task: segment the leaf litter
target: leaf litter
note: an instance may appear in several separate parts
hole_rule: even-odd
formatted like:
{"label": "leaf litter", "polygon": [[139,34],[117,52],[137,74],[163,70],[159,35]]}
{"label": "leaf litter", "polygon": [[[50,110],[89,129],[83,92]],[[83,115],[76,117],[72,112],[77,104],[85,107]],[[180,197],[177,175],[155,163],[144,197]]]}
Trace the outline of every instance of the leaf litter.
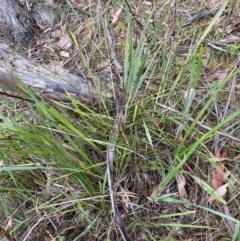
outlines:
{"label": "leaf litter", "polygon": [[[147,234],[151,233],[157,237],[168,237],[172,240],[207,240],[207,236],[204,236],[204,231],[199,235],[204,238],[195,239],[195,234],[200,232],[196,228],[196,233],[190,231],[184,232],[179,236],[173,236],[178,232],[174,232],[174,230],[182,230],[186,231],[187,228],[178,227],[175,229],[167,225],[172,222],[174,225],[189,224],[199,221],[199,223],[204,221],[205,215],[202,219],[200,212],[196,220],[192,216],[184,215],[181,218],[177,219],[177,217],[167,219],[161,218],[162,214],[171,215],[183,211],[182,205],[176,203],[181,200],[186,202],[193,201],[198,203],[201,199],[202,192],[198,192],[197,186],[201,186],[194,182],[191,183],[195,185],[189,185],[189,179],[185,179],[189,173],[198,177],[205,178],[201,175],[204,171],[207,173],[204,166],[209,167],[206,163],[198,166],[193,165],[195,159],[189,160],[187,164],[189,167],[186,173],[177,174],[176,182],[173,181],[162,191],[160,197],[157,184],[162,182],[161,178],[164,179],[164,171],[171,167],[171,162],[168,162],[168,158],[173,154],[172,150],[176,144],[161,145],[161,143],[167,142],[171,143],[170,134],[166,131],[159,134],[159,143],[158,147],[154,142],[151,146],[152,150],[157,151],[161,159],[162,165],[160,171],[152,171],[153,167],[149,167],[151,162],[154,162],[150,151],[146,157],[143,154],[144,150],[136,150],[136,157],[129,166],[129,173],[134,172],[133,178],[125,182],[128,186],[126,190],[130,188],[133,193],[137,193],[141,197],[135,205],[140,211],[136,212],[136,216],[132,215],[129,208],[131,203],[125,190],[121,188],[122,195],[118,195],[119,199],[117,202],[120,208],[122,207],[127,217],[131,219],[138,218],[138,223],[141,223],[141,228],[147,229],[148,232],[140,231],[139,240],[150,240]],[[78,70],[82,70],[82,66],[77,64],[78,58],[76,58],[77,54],[73,51],[74,47],[71,38],[69,38],[68,30],[61,24],[53,31],[56,31],[55,41],[52,45],[57,49],[62,49],[61,56],[63,59],[68,58],[67,65],[74,67]],[[164,39],[173,39],[171,35],[174,34],[171,28],[173,22],[173,18],[179,17],[180,13],[191,12],[192,17],[193,15],[199,13],[199,4],[201,5],[201,11],[205,12],[205,5],[201,1],[195,9],[190,9],[185,6],[185,11],[181,11],[184,7],[183,5],[181,9],[174,9],[175,5],[175,1],[167,1],[161,4],[148,1],[143,2],[144,7],[149,7],[146,11],[151,12],[152,7],[155,6],[158,8],[160,15],[167,6],[169,2],[171,3],[170,9],[171,17],[169,22],[165,22],[165,29],[170,30],[164,35],[159,37],[159,44],[163,44]],[[209,160],[210,163],[214,163],[212,169],[210,185],[217,192],[219,196],[224,197],[226,194],[228,183],[224,183],[224,175],[227,163],[227,157],[220,156],[220,150],[217,150],[214,159]],[[215,66],[208,72],[202,74],[213,84],[225,78],[229,71],[225,63],[218,63],[219,59],[215,62],[219,64],[218,68],[212,63],[213,57],[210,53],[204,65],[207,68],[211,68],[208,66]],[[95,40],[93,36],[91,27],[84,21],[84,25],[76,26],[79,28],[75,30],[75,34],[79,33],[79,40],[86,36],[85,42],[88,49]],[[123,10],[123,5],[119,8],[109,4],[105,9],[111,9],[115,13],[112,18],[112,24],[117,25],[120,15],[125,16]],[[85,1],[70,1],[71,5],[81,6],[83,10],[91,9],[91,13],[95,14],[97,4],[93,3],[90,7]],[[218,22],[216,26],[218,27],[217,31],[228,34],[237,28],[238,23],[231,25],[227,33],[222,24],[226,19],[226,15],[221,17],[221,21]],[[198,121],[198,128],[196,128],[197,134],[202,133],[204,128],[209,130],[215,123],[204,117],[204,123],[208,123],[203,129],[201,126],[203,122],[202,121]],[[196,21],[191,21],[191,28],[193,28],[195,23],[200,30],[202,25],[201,25],[200,21],[205,21],[205,27],[208,23],[206,20],[212,17],[212,12],[200,18]],[[141,14],[142,8],[135,4],[132,8],[134,14],[136,14],[136,19],[140,19],[142,23],[145,23],[144,15]],[[149,193],[152,199],[159,199],[156,203],[156,208],[151,206],[148,201],[145,200]],[[175,92],[169,101],[171,103],[170,107],[173,111],[177,111],[181,113],[181,107],[174,108],[174,98]],[[218,8],[224,1],[210,1],[210,8]],[[228,206],[224,205],[222,208],[224,213],[230,216]],[[228,35],[224,35],[230,40],[224,40],[227,44],[235,38]],[[57,58],[49,61],[53,63],[61,64],[61,62]],[[135,223],[131,222],[127,231],[132,231]],[[140,177],[137,182],[135,182],[136,170],[140,170],[138,174]],[[214,226],[209,217],[208,223],[210,221],[209,227],[219,227],[218,223]],[[174,119],[176,125],[177,125],[179,117],[174,116],[174,115],[169,119]],[[93,202],[88,204],[96,209],[100,208]],[[111,62],[104,59],[104,63],[111,68]],[[159,229],[154,226],[159,225],[166,225],[166,228]],[[87,234],[83,237],[87,240],[94,240]],[[148,173],[149,178],[145,180],[142,173]],[[137,34],[133,36],[137,39],[139,32],[137,27],[135,30]],[[234,226],[232,222],[229,225],[230,230],[234,230]],[[171,135],[174,135],[175,126],[174,125],[170,127],[173,131]],[[193,123],[194,119],[191,115],[188,120]],[[157,16],[151,19],[151,22],[156,22]],[[161,123],[163,131],[167,125]],[[143,147],[143,141],[140,146],[148,150],[148,146]],[[176,65],[178,67],[181,63],[181,58]],[[104,232],[101,233],[102,237],[107,237]],[[123,35],[125,40],[126,34],[123,29]],[[215,38],[214,34],[209,36],[209,38]],[[145,212],[141,210],[141,206],[144,206]],[[213,53],[213,48],[209,50],[209,52]],[[96,66],[100,67],[100,60]],[[160,139],[163,134],[165,140]],[[212,202],[214,203],[214,198],[210,197]],[[159,83],[157,83],[155,89],[158,88]],[[70,53],[74,53],[70,57],[68,57]],[[151,217],[155,221],[151,223]],[[85,226],[82,230],[88,230]],[[179,23],[182,21],[177,21],[174,23]],[[186,49],[189,49],[190,45],[188,45]],[[171,76],[169,76],[169,81],[171,81]],[[105,218],[101,216],[101,221]],[[230,219],[226,219],[227,224]],[[136,225],[136,230],[140,228]],[[115,35],[119,34],[116,30]],[[107,222],[102,225],[106,226]],[[181,5],[185,3],[177,3]],[[95,25],[94,29],[98,29]],[[213,55],[217,55],[215,51]],[[147,163],[143,162],[147,159]],[[119,239],[115,236],[115,240]],[[150,168],[150,171],[145,169]],[[74,19],[72,22],[76,23]],[[79,199],[83,197],[80,195]],[[46,45],[50,44],[45,42]],[[97,47],[101,46],[100,43]],[[107,232],[111,233],[108,229]],[[176,12],[178,14],[174,16]],[[165,61],[163,57],[163,63]],[[164,112],[162,114],[164,117]],[[137,165],[139,169],[136,168]]]}
{"label": "leaf litter", "polygon": [[[217,194],[221,197],[222,197],[226,194],[229,183],[223,184],[224,178],[225,167],[227,158],[227,151],[224,151],[222,155],[220,152],[220,148],[216,147],[215,152],[215,156],[217,161],[215,162],[215,166],[212,171],[211,186],[215,189]],[[235,225],[232,220],[225,218],[227,225],[230,231],[233,233],[235,228]],[[228,206],[226,204],[222,206],[222,212],[227,215],[231,217]],[[215,200],[215,198],[216,197],[212,196],[210,198],[209,196],[208,202],[211,202]]]}

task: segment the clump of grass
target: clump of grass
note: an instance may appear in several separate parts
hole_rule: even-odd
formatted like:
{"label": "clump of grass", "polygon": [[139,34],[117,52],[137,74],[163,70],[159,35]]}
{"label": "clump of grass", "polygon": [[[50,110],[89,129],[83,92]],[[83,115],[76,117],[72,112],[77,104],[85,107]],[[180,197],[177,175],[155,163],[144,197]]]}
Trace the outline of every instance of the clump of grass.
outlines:
{"label": "clump of grass", "polygon": [[[129,234],[131,238],[141,237],[150,240],[177,240],[179,236],[185,238],[190,237],[195,240],[208,240],[212,237],[223,237],[227,239],[237,240],[239,228],[238,213],[239,206],[238,195],[239,183],[232,163],[227,167],[230,173],[227,180],[230,184],[229,193],[225,200],[230,200],[229,206],[232,213],[231,219],[235,224],[235,232],[231,233],[224,222],[225,215],[220,212],[221,202],[207,203],[207,195],[213,195],[213,191],[208,183],[214,139],[218,135],[232,141],[237,138],[232,132],[238,122],[239,110],[235,110],[220,121],[218,114],[226,111],[216,108],[216,102],[221,91],[227,91],[230,82],[240,71],[232,68],[224,79],[206,87],[202,73],[205,47],[200,44],[213,27],[226,6],[226,3],[219,11],[196,43],[192,42],[183,63],[176,67],[173,53],[179,41],[175,42],[172,48],[163,42],[158,45],[157,40],[164,31],[164,24],[168,19],[167,10],[162,15],[155,27],[150,23],[155,10],[144,19],[145,24],[137,43],[134,42],[133,30],[134,24],[131,14],[126,7],[126,16],[128,20],[124,60],[125,110],[123,126],[116,142],[114,180],[118,198],[117,203]],[[53,240],[120,240],[120,234],[112,222],[111,208],[107,185],[106,150],[113,126],[114,119],[112,107],[105,99],[98,100],[101,107],[90,107],[69,96],[69,104],[56,101],[46,101],[36,97],[32,91],[22,86],[34,103],[25,103],[27,112],[17,113],[12,117],[6,113],[13,113],[13,106],[5,104],[5,113],[1,114],[1,144],[0,155],[2,162],[1,167],[1,223],[11,231],[11,235],[21,240],[38,240],[41,236]],[[177,180],[180,175],[184,175],[186,182],[186,201],[182,200],[179,193]],[[94,75],[82,51],[81,58],[90,76]],[[231,148],[231,155],[236,155],[237,149]],[[219,201],[223,201],[222,197],[215,195]]]}

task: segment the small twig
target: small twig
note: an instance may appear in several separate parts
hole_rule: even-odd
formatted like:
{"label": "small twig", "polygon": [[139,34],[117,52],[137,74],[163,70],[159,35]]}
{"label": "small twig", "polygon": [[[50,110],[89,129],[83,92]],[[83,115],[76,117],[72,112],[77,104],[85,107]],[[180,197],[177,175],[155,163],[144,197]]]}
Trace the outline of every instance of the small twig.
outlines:
{"label": "small twig", "polygon": [[217,51],[227,52],[228,52],[228,51],[216,45],[219,45],[217,41],[216,44],[212,42],[205,40],[203,40],[203,44],[205,44],[213,48],[214,49],[219,50]]}
{"label": "small twig", "polygon": [[220,8],[219,6],[218,8],[216,8],[204,11],[195,15],[192,17],[188,18],[185,25],[182,26],[184,27],[192,23],[193,22],[205,17],[209,15],[217,13]]}
{"label": "small twig", "polygon": [[115,223],[116,223],[120,231],[123,240],[127,241],[131,241],[130,237],[128,236],[127,232],[120,215],[118,208],[116,204],[113,178],[114,176],[113,172],[113,168],[115,153],[115,143],[122,125],[124,108],[125,105],[123,87],[123,80],[120,73],[123,69],[120,63],[117,61],[114,50],[115,48],[115,39],[112,31],[108,24],[106,14],[104,21],[105,25],[105,29],[108,41],[111,61],[113,64],[114,69],[117,74],[119,78],[120,84],[120,88],[114,88],[115,95],[114,93],[115,101],[115,112],[114,125],[111,134],[109,138],[109,143],[107,146],[107,161],[108,183],[109,191],[113,213]]}
{"label": "small twig", "polygon": [[113,186],[114,186],[113,179],[113,166],[115,154],[115,143],[118,136],[120,126],[122,125],[123,115],[124,103],[123,94],[119,94],[115,96],[116,109],[114,122],[114,126],[110,137],[109,138],[109,143],[107,147],[107,162],[108,182],[109,190],[112,208],[115,222],[117,225],[121,233],[122,238],[126,241],[131,241],[131,240],[128,235],[125,227],[121,218],[115,199],[115,194]]}
{"label": "small twig", "polygon": [[143,26],[141,22],[137,19],[134,13],[133,13],[131,8],[127,0],[125,0],[125,2],[127,6],[129,11],[137,23],[141,29],[142,30],[143,30]]}
{"label": "small twig", "polygon": [[[229,229],[232,233],[234,233],[235,225],[231,219],[225,218],[226,223]],[[225,206],[222,206],[222,213],[223,213],[228,216],[231,217],[228,206],[227,205],[223,205]]]}
{"label": "small twig", "polygon": [[2,234],[6,240],[11,241],[18,241],[16,239],[11,236],[8,232],[1,227],[0,228],[0,234]]}
{"label": "small twig", "polygon": [[33,100],[22,97],[22,96],[12,92],[5,90],[1,88],[0,89],[0,95],[3,95],[18,99],[25,100],[25,101],[34,102]]}
{"label": "small twig", "polygon": [[75,51],[77,52],[73,53],[73,55],[66,60],[62,65],[63,67],[75,57],[79,54],[79,51]]}
{"label": "small twig", "polygon": [[114,71],[117,75],[119,79],[120,83],[120,87],[123,88],[123,79],[121,75],[123,68],[116,58],[115,51],[115,40],[113,31],[110,25],[108,25],[107,16],[105,15],[104,21],[105,29],[108,41],[109,46],[110,58],[111,62],[113,65],[113,69]]}
{"label": "small twig", "polygon": [[29,236],[33,231],[39,224],[41,222],[45,219],[41,217],[42,218],[39,218],[37,222],[32,226],[31,227],[28,231],[28,232],[24,239],[22,240],[25,241],[27,240]]}

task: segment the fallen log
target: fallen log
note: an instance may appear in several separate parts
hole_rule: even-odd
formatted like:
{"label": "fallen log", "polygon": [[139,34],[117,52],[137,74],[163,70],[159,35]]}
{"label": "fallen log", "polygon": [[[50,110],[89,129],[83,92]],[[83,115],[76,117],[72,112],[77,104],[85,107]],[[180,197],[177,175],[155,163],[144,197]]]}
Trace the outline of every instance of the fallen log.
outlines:
{"label": "fallen log", "polygon": [[22,90],[19,86],[19,79],[28,87],[38,94],[43,96],[48,99],[67,100],[66,91],[75,98],[84,102],[93,103],[99,100],[99,98],[112,99],[114,94],[113,91],[116,86],[112,80],[110,74],[106,73],[102,73],[97,76],[86,77],[80,73],[70,71],[61,67],[53,67],[39,64],[20,55],[11,50],[6,44],[0,44],[0,87],[9,91],[21,94]]}
{"label": "fallen log", "polygon": [[32,44],[34,36],[31,24],[34,19],[42,25],[44,24],[51,25],[54,23],[54,15],[51,9],[46,6],[44,11],[40,11],[38,7],[44,8],[44,6],[33,5],[32,11],[27,11],[17,0],[2,0],[0,6],[0,33],[4,38],[4,43],[0,43],[0,88],[7,92],[12,92],[22,94],[22,90],[19,86],[19,82],[20,80],[28,87],[38,94],[48,99],[67,100],[66,92],[70,94],[75,98],[83,102],[97,103],[101,98],[110,99],[113,97],[113,93],[115,86],[109,73],[102,73],[96,76],[86,77],[80,73],[70,71],[61,67],[56,67],[41,65],[30,59],[25,58],[11,49],[5,42],[9,42],[14,43],[21,47],[26,48]]}

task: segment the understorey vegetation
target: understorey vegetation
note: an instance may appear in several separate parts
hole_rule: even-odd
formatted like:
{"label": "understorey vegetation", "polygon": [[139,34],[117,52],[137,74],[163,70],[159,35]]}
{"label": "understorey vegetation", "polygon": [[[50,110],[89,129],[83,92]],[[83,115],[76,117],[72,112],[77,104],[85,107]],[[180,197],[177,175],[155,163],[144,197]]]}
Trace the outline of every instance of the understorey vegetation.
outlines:
{"label": "understorey vegetation", "polygon": [[[48,29],[35,22],[35,31],[39,39],[39,46],[32,51],[20,53],[41,64],[58,65],[92,79],[92,86],[97,94],[86,102],[82,102],[66,91],[67,101],[47,99],[27,86],[19,78],[19,85],[25,95],[25,100],[5,96],[1,99],[0,112],[0,239],[6,241],[60,241],[97,240],[101,241],[132,240],[140,241],[207,240],[239,240],[240,226],[240,155],[239,151],[240,141],[239,57],[238,14],[236,1],[154,1],[93,1],[55,1],[52,5],[56,17],[55,25]],[[107,85],[112,87],[112,96],[103,96],[104,84],[99,87],[94,78],[104,73],[108,76]]]}

